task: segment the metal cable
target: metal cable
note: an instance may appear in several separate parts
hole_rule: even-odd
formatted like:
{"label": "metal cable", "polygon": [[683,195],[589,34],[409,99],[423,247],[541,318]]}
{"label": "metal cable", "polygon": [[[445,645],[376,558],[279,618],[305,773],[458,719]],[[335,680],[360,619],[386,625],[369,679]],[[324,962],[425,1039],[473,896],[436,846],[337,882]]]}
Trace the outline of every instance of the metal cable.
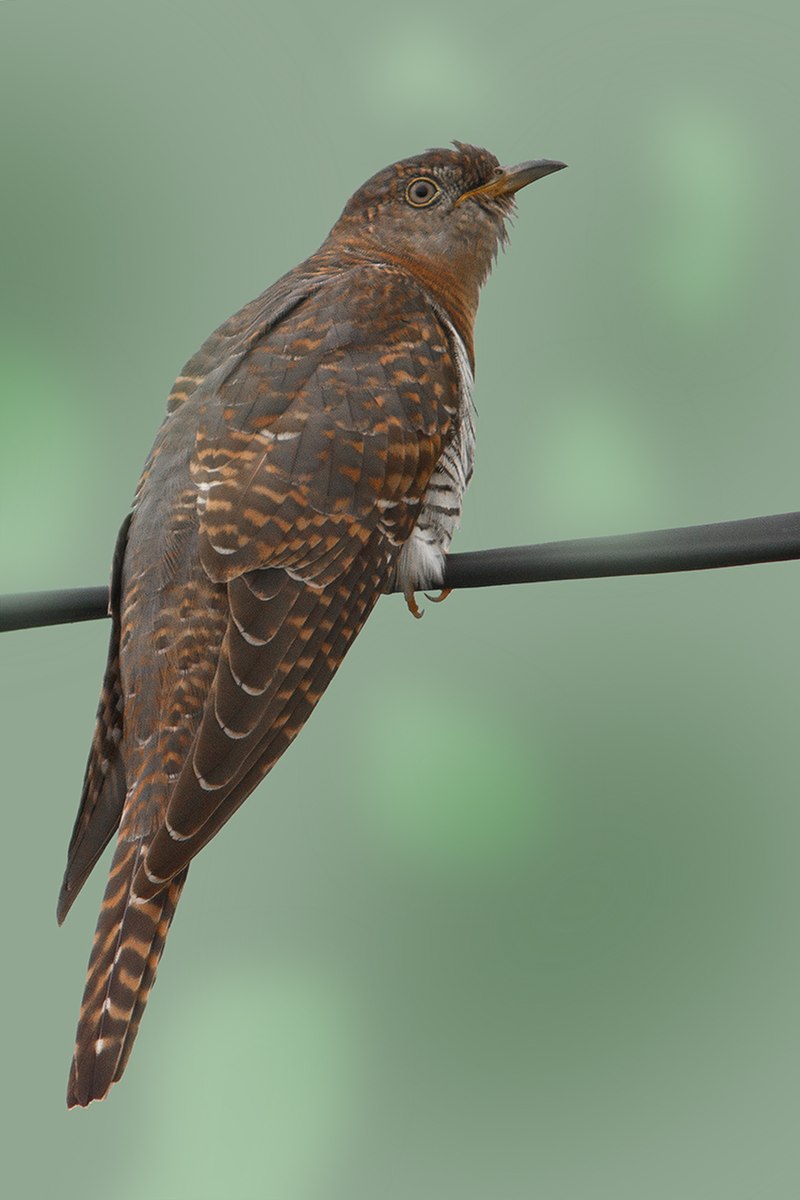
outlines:
{"label": "metal cable", "polygon": [[[454,554],[447,558],[444,586],[452,589],[483,587],[558,580],[686,571],[800,559],[800,511],[764,517],[607,537],[563,541]],[[105,586],[0,596],[0,632],[97,619],[108,615],[108,590]]]}

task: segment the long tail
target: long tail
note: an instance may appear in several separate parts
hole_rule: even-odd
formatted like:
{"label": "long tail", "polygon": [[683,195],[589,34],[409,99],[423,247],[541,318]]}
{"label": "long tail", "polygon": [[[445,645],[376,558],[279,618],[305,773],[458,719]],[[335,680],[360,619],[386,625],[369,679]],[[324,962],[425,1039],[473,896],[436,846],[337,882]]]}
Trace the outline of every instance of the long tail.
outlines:
{"label": "long tail", "polygon": [[131,883],[147,847],[143,839],[132,841],[118,841],[97,925],[77,1031],[75,1049],[67,1091],[67,1107],[84,1106],[107,1095],[112,1084],[120,1079],[127,1063],[154,980],[169,928],[185,881],[188,868],[175,877],[162,891],[145,902],[131,896]]}

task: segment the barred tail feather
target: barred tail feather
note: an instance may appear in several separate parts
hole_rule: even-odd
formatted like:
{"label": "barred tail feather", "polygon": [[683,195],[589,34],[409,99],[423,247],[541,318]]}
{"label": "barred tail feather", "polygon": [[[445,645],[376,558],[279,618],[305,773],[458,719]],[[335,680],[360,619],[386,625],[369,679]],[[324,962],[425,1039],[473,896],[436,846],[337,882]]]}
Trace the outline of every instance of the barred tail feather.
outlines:
{"label": "barred tail feather", "polygon": [[133,878],[146,850],[146,841],[140,839],[133,841],[119,840],[112,864],[95,934],[76,1037],[75,1049],[67,1091],[67,1107],[85,1106],[95,1100],[104,1098],[113,1083],[120,1079],[127,1063],[154,980],[167,935],[187,873],[183,871],[151,899],[142,901],[132,895]]}

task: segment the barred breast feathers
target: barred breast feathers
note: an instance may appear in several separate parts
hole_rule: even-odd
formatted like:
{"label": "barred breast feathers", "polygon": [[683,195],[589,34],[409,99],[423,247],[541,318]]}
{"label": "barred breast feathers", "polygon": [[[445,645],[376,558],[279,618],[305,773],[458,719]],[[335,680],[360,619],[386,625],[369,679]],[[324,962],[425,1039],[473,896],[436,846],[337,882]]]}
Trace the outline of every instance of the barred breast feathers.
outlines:
{"label": "barred breast feathers", "polygon": [[452,434],[430,479],[424,495],[418,519],[411,535],[403,546],[397,564],[397,587],[405,592],[440,586],[444,577],[444,562],[454,534],[459,527],[464,493],[472,475],[476,436],[473,396],[474,378],[468,355],[461,337],[443,310],[436,304],[435,309],[437,316],[445,327],[453,352],[459,379],[459,409]]}

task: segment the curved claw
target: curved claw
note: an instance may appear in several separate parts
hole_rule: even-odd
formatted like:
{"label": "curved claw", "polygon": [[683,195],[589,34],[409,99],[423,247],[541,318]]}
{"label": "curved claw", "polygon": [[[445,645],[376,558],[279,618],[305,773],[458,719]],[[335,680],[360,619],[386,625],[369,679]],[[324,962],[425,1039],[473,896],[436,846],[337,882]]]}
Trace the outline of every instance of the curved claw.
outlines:
{"label": "curved claw", "polygon": [[428,600],[434,603],[440,603],[447,599],[447,598],[451,593],[453,589],[451,588],[442,588],[438,595],[433,595],[426,592],[425,595]]}
{"label": "curved claw", "polygon": [[404,593],[405,600],[410,613],[417,619],[421,619],[424,615],[424,610],[421,610],[417,604],[414,592],[413,590],[409,590]]}

